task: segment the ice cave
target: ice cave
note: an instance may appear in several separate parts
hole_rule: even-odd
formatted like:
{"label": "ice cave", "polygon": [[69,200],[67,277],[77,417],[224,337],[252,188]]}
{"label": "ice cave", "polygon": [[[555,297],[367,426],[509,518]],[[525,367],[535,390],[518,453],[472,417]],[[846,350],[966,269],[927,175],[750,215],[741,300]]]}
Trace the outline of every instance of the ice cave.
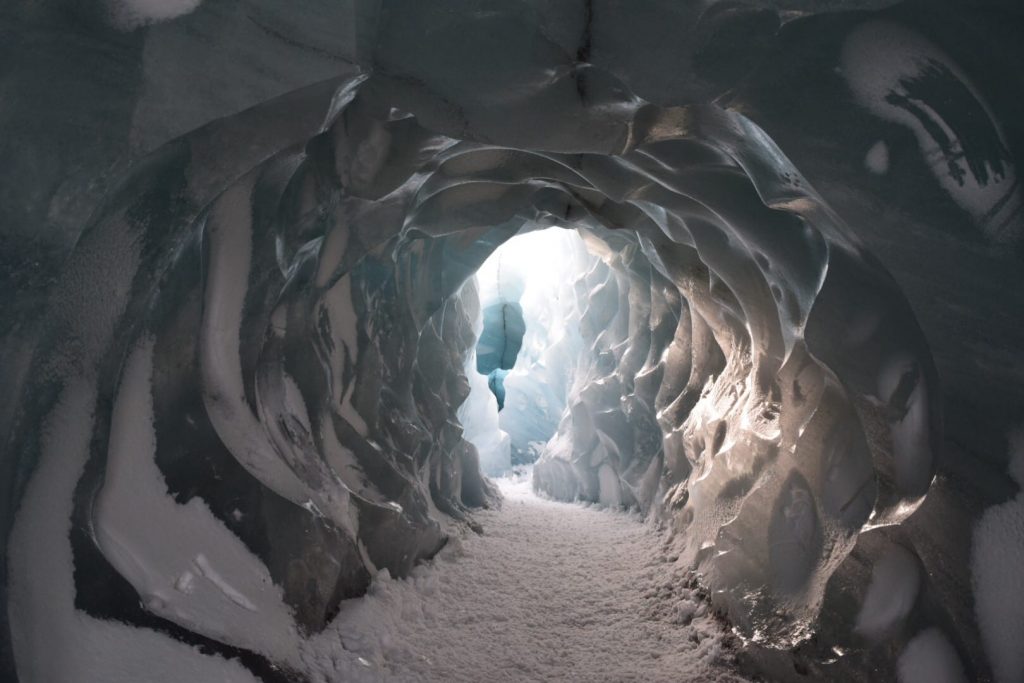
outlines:
{"label": "ice cave", "polygon": [[1024,200],[1015,162],[1024,157],[1024,8],[1018,0],[6,0],[0,7],[0,606],[0,680],[25,683],[663,682],[667,681],[1024,683]]}

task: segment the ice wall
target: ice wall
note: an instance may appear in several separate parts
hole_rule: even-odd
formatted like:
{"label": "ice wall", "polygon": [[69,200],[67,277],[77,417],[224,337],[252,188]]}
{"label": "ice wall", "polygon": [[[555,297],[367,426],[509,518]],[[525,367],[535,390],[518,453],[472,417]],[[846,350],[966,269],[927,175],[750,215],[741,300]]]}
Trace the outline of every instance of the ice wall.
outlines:
{"label": "ice wall", "polygon": [[550,348],[565,407],[535,469],[537,486],[554,496],[636,506],[672,531],[680,563],[694,567],[762,670],[780,679],[895,676],[934,651],[979,681],[1015,666],[1002,648],[983,647],[972,597],[971,550],[975,520],[983,519],[977,547],[991,547],[994,524],[984,508],[1014,500],[1005,438],[1024,404],[1020,192],[1014,171],[1021,144],[1019,15],[1009,3],[771,2],[318,2],[203,2],[191,12],[129,33],[102,8],[55,2],[17,2],[0,9],[6,49],[3,104],[2,222],[4,427],[4,673],[39,680],[116,680],[116,674],[172,681],[182,665],[195,678],[283,680],[311,675],[306,645],[345,597],[359,593],[377,569],[401,575],[444,543],[445,528],[495,500],[473,446],[495,426],[469,420],[470,379],[480,308],[470,277],[497,246],[527,227],[578,230],[594,258],[572,284],[572,333]]}
{"label": "ice wall", "polygon": [[[501,431],[508,435],[510,451],[504,468],[495,473],[507,471],[511,465],[527,464],[535,461],[546,443],[554,434],[564,409],[581,351],[579,336],[579,305],[574,290],[575,280],[592,266],[597,258],[589,253],[576,231],[552,228],[523,233],[503,244],[489,256],[477,272],[476,277],[484,304],[514,300],[522,314],[524,327],[514,363],[503,377],[504,408],[497,416]],[[477,351],[485,340],[481,336]],[[467,403],[475,401],[472,394]]]}
{"label": "ice wall", "polygon": [[[469,352],[464,369],[468,384],[468,395],[457,411],[457,417],[462,426],[464,438],[476,447],[482,472],[489,476],[499,476],[509,471],[512,465],[510,435],[499,427],[498,401],[488,385],[488,377],[478,371],[477,350],[475,346]],[[465,296],[471,296],[478,301],[477,278],[473,276],[463,287]],[[478,341],[483,327],[482,313],[477,314],[473,328],[474,336]]]}

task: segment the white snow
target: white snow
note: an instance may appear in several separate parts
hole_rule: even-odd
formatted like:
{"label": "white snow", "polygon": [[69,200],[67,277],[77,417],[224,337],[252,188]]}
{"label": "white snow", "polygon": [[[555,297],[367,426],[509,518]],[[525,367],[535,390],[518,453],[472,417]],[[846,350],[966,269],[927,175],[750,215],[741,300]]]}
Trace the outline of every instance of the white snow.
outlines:
{"label": "white snow", "polygon": [[[1024,680],[1024,593],[1020,589],[1024,560],[1024,491],[1020,491],[1011,501],[988,508],[977,523],[973,536],[971,564],[975,609],[985,648],[998,683],[1017,683]],[[1019,428],[1009,436],[1011,458],[1009,465],[1010,474],[1020,486],[1024,488],[1024,428]]]}
{"label": "white snow", "polygon": [[865,156],[865,167],[870,171],[878,175],[883,175],[887,173],[889,168],[889,150],[887,144],[882,140],[878,140],[869,149]]}
{"label": "white snow", "polygon": [[8,616],[19,677],[24,683],[71,681],[78,683],[179,683],[183,681],[215,681],[227,683],[256,683],[256,678],[237,662],[202,654],[199,650],[160,633],[88,616],[74,608],[73,561],[69,536],[73,503],[72,495],[87,460],[94,413],[96,385],[92,378],[72,378],[45,423],[40,463],[28,485],[11,534],[10,547]]}
{"label": "white snow", "polygon": [[127,31],[148,25],[170,20],[193,12],[201,4],[202,0],[107,0],[108,8],[112,22],[117,28]]}
{"label": "white snow", "polygon": [[931,628],[920,633],[911,640],[900,656],[897,666],[899,683],[967,683],[959,657],[947,638],[937,628]]}
{"label": "white snow", "polygon": [[106,476],[95,506],[95,533],[100,548],[113,567],[133,585],[151,612],[217,640],[264,653],[278,661],[294,660],[297,636],[291,612],[284,603],[281,589],[273,583],[268,570],[198,497],[179,506],[170,495],[154,459],[156,440],[154,431],[151,386],[153,341],[144,339],[130,354],[113,408]]}
{"label": "white snow", "polygon": [[730,668],[731,659],[723,630],[704,604],[684,586],[685,578],[666,557],[661,535],[633,515],[541,499],[531,492],[527,480],[498,480],[505,498],[502,509],[479,514],[485,534],[454,537],[435,560],[416,569],[407,580],[393,580],[384,572],[377,576],[367,596],[345,602],[333,626],[308,644],[305,660],[313,681],[321,683],[336,681],[645,681],[742,681]]}

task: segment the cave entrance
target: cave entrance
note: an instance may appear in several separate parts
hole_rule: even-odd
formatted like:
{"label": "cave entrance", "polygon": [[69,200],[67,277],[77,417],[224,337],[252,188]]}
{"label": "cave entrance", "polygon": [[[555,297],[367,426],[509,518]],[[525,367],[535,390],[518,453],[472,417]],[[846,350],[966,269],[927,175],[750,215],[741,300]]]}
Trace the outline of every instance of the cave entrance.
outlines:
{"label": "cave entrance", "polygon": [[554,435],[565,406],[574,359],[580,354],[579,316],[572,290],[576,281],[595,261],[574,229],[549,228],[520,234],[500,245],[479,268],[474,279],[480,301],[480,314],[477,320],[477,345],[466,367],[472,392],[459,411],[467,439],[477,447],[483,472],[494,477],[507,473],[515,466],[535,462],[547,441]]}

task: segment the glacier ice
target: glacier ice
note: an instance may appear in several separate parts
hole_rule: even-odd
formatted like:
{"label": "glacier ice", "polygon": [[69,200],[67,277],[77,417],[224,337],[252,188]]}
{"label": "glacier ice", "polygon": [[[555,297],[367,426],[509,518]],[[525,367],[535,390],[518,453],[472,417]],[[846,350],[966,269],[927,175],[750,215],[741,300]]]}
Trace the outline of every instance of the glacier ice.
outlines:
{"label": "glacier ice", "polygon": [[489,256],[476,273],[482,302],[514,300],[521,310],[523,324],[514,362],[504,371],[502,379],[505,407],[498,415],[500,429],[510,436],[509,465],[521,465],[535,462],[544,445],[555,433],[571,388],[579,352],[578,303],[574,294],[574,281],[596,262],[574,230],[549,228],[521,234],[504,243]]}
{"label": "glacier ice", "polygon": [[[1024,144],[1019,8],[1009,2],[772,1],[662,2],[455,0],[441,4],[409,0],[65,3],[15,1],[0,9],[5,45],[0,153],[0,347],[5,607],[0,622],[0,677],[27,680],[292,680],[303,675],[309,643],[331,625],[343,599],[363,594],[376,576],[403,577],[445,545],[454,524],[480,528],[473,510],[501,504],[489,476],[532,461],[534,486],[551,497],[633,509],[671,534],[674,564],[695,572],[744,646],[749,666],[777,680],[886,678],[1013,681],[1020,673],[1020,591],[1012,577],[1020,552],[1020,476],[1015,433],[1024,403],[1024,250],[1017,162]],[[495,279],[491,257],[518,248],[532,271]],[[492,340],[487,326],[517,305],[523,317]],[[504,373],[502,411],[481,368]]]}
{"label": "glacier ice", "polygon": [[[476,448],[481,470],[488,476],[499,476],[511,469],[511,443],[509,434],[500,429],[497,398],[489,387],[487,376],[478,370],[477,347],[469,350],[464,370],[468,385],[468,394],[456,413],[458,419],[462,426],[464,438]],[[477,279],[473,278],[463,286],[463,298],[478,302]],[[478,339],[483,326],[482,314],[477,314],[473,332]],[[476,310],[480,308],[477,302]]]}

